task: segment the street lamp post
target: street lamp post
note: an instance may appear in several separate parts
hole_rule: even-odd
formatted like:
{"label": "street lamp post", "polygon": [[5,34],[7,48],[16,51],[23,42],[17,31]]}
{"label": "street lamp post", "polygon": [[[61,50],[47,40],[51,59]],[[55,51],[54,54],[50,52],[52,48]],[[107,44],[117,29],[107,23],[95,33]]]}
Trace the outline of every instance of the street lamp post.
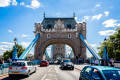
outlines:
{"label": "street lamp post", "polygon": [[105,66],[108,66],[108,62],[107,55],[108,55],[107,50],[106,39],[106,37],[104,40],[105,44],[106,54],[105,58],[106,58],[105,64],[107,65]]}
{"label": "street lamp post", "polygon": [[14,50],[12,57],[13,61],[15,59],[18,59],[17,50],[16,46],[17,38],[14,38],[15,47]]}

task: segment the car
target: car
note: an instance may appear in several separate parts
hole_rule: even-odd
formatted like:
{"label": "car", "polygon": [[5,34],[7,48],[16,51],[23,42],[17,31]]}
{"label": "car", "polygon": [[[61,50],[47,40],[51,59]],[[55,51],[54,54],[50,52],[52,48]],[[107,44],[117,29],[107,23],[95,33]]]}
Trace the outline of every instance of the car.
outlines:
{"label": "car", "polygon": [[36,72],[36,68],[37,69],[35,65],[34,66],[33,62],[29,61],[15,61],[17,62],[13,62],[9,68],[9,69],[8,73],[10,78],[11,77],[14,75],[23,75],[30,76],[31,73]]}
{"label": "car", "polygon": [[80,73],[80,75],[79,80],[120,80],[120,69],[112,67],[104,66],[85,66]]}
{"label": "car", "polygon": [[50,63],[46,60],[42,60],[40,63],[40,66],[48,66],[49,64]]}
{"label": "car", "polygon": [[49,64],[53,64],[55,62],[53,60],[49,60]]}
{"label": "car", "polygon": [[61,68],[64,69],[69,69],[67,68],[74,70],[74,65],[70,59],[63,59],[61,63]]}

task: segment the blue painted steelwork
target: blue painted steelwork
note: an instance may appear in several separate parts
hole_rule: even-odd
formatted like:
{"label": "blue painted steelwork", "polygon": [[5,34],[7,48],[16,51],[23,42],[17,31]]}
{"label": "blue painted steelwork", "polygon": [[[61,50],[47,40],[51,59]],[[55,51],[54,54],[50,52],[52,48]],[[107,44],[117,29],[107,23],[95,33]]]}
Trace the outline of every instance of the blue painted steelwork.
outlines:
{"label": "blue painted steelwork", "polygon": [[53,45],[51,45],[51,58],[52,56]]}
{"label": "blue painted steelwork", "polygon": [[40,36],[40,34],[38,33],[35,38],[26,49],[19,58],[20,59],[25,59],[29,53],[32,48],[35,44],[39,38]]}
{"label": "blue painted steelwork", "polygon": [[101,59],[101,58],[98,54],[90,45],[85,39],[82,35],[83,34],[79,33],[79,37],[87,48],[91,53],[95,59]]}
{"label": "blue painted steelwork", "polygon": [[71,52],[68,57],[70,59],[71,58],[73,54],[73,50],[71,50]]}
{"label": "blue painted steelwork", "polygon": [[48,59],[50,59],[49,55],[48,54],[46,50],[45,53],[45,54]]}

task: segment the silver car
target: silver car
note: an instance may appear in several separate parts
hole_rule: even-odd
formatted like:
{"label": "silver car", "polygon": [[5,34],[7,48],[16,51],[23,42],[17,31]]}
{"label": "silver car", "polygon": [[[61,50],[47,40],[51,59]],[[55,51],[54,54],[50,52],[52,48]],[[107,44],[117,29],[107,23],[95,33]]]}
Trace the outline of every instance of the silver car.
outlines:
{"label": "silver car", "polygon": [[18,62],[13,62],[9,68],[8,75],[9,73],[9,77],[12,77],[14,75],[23,75],[30,76],[31,73],[36,72],[36,66],[34,66],[33,62],[29,61],[16,61]]}

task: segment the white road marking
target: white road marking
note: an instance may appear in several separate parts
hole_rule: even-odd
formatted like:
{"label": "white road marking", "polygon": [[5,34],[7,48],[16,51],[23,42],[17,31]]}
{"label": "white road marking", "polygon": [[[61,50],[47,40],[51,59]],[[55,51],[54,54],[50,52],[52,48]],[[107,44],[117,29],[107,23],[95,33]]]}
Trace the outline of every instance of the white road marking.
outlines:
{"label": "white road marking", "polygon": [[51,74],[50,74],[46,74],[50,76],[56,76]]}
{"label": "white road marking", "polygon": [[48,72],[52,71],[51,70],[50,68]]}
{"label": "white road marking", "polygon": [[47,75],[46,73],[45,76],[40,80],[44,80]]}
{"label": "white road marking", "polygon": [[55,69],[56,73],[59,73],[56,67],[58,66],[55,66]]}

